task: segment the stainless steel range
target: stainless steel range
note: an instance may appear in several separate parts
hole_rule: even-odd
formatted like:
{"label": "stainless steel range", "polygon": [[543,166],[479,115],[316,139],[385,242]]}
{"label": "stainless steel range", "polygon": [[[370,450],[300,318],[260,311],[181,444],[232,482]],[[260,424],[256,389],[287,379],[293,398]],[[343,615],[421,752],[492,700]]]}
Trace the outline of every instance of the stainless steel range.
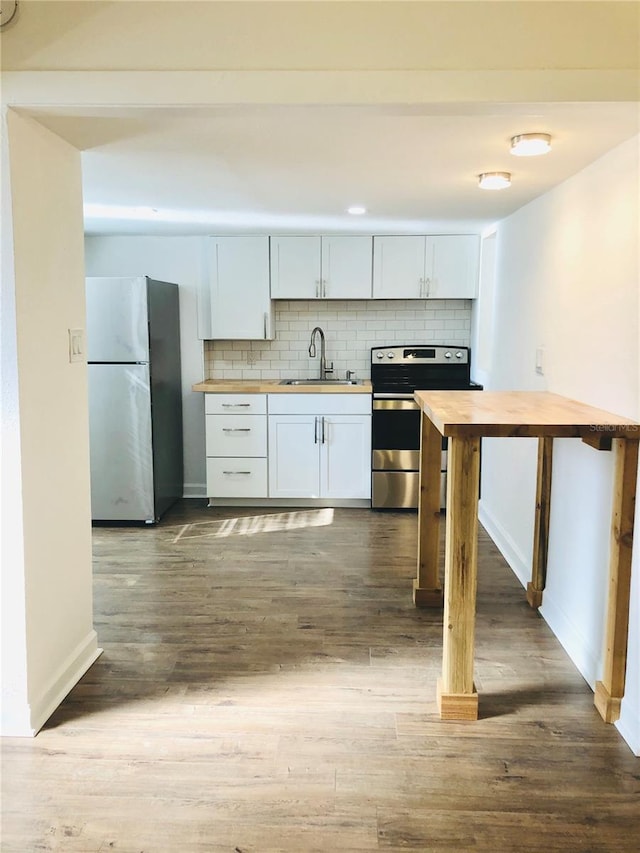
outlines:
{"label": "stainless steel range", "polygon": [[[418,506],[420,434],[420,411],[413,398],[415,390],[481,390],[481,386],[470,381],[470,351],[468,347],[433,345],[409,345],[405,346],[373,347],[371,353],[371,376],[373,397],[372,426],[372,508],[377,509],[412,509]],[[446,439],[443,439],[441,474],[441,506],[444,507],[446,490]]]}

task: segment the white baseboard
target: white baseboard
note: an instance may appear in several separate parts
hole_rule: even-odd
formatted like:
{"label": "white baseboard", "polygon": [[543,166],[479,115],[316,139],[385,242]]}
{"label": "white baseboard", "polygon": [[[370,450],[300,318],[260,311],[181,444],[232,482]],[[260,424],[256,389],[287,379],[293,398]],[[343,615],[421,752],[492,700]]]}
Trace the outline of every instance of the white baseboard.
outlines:
{"label": "white baseboard", "polygon": [[327,499],[305,498],[209,498],[208,507],[253,507],[266,509],[270,508],[277,509],[278,507],[287,509],[340,508],[371,508],[371,499],[337,499],[331,500]]}
{"label": "white baseboard", "polygon": [[69,655],[37,699],[32,703],[30,715],[31,723],[30,736],[35,735],[67,695],[101,654],[103,650],[97,646],[97,633],[92,629]]}
{"label": "white baseboard", "polygon": [[[547,588],[539,612],[578,670],[593,691],[600,669],[600,650],[593,647],[590,638],[582,634],[563,609],[562,603],[554,599],[553,595]],[[530,567],[519,549],[508,534],[486,507],[481,502],[479,508],[479,520],[525,589],[530,577]],[[623,701],[622,718],[614,724],[635,755],[640,756],[640,714],[626,708]]]}
{"label": "white baseboard", "polygon": [[183,490],[183,498],[206,498],[207,496],[205,483],[184,483]]}
{"label": "white baseboard", "polygon": [[635,756],[640,757],[640,714],[632,713],[627,711],[624,705],[624,700],[623,698],[622,713],[620,718],[615,724],[622,737],[630,747]]}
{"label": "white baseboard", "polygon": [[[543,597],[543,603],[539,612],[569,656],[578,670],[593,690],[597,679],[599,660],[599,651],[591,647],[589,639],[582,634],[564,610],[561,603],[555,600],[547,588]],[[481,502],[479,510],[479,519],[511,568],[525,589],[531,578],[531,566],[510,536],[485,506]]]}
{"label": "white baseboard", "polygon": [[525,589],[531,578],[531,568],[529,563],[509,534],[500,524],[490,512],[484,503],[480,500],[478,517],[480,522],[500,551],[514,573]]}
{"label": "white baseboard", "polygon": [[538,611],[565,650],[578,670],[593,691],[595,688],[595,684],[599,677],[600,665],[600,650],[592,647],[590,638],[581,633],[564,610],[561,603],[546,589],[543,596],[543,603]]}

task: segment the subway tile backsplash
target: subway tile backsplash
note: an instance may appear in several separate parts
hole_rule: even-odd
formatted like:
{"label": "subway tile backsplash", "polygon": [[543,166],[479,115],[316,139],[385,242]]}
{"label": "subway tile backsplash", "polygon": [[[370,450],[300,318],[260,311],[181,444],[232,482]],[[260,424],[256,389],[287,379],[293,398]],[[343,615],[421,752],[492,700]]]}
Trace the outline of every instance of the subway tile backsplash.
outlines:
{"label": "subway tile backsplash", "polygon": [[304,301],[275,301],[275,339],[271,341],[233,341],[217,340],[204,342],[205,378],[242,379],[272,379],[313,377],[319,374],[319,356],[313,359],[308,354],[311,330],[318,325],[325,333],[327,362],[334,365],[334,377],[343,379],[347,370],[354,370],[357,378],[370,379],[370,350],[372,346],[422,343],[470,345],[471,300],[451,300]]}

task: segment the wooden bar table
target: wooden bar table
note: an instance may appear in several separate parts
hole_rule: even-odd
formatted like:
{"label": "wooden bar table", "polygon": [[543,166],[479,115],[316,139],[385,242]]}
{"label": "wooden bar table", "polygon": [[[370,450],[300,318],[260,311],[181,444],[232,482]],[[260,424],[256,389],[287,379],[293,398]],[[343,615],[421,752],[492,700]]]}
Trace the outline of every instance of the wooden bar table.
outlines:
{"label": "wooden bar table", "polygon": [[[473,391],[417,391],[414,396],[422,411],[418,554],[417,578],[414,583],[414,600],[417,606],[432,606],[444,602],[443,671],[438,686],[438,703],[441,719],[475,720],[478,716],[478,697],[473,680],[477,566],[477,544],[480,442],[482,437],[531,437],[539,439],[534,560],[527,598],[535,608],[541,603],[546,567],[550,507],[552,440],[557,437],[580,439],[597,450],[612,450],[615,454],[615,475],[612,513],[607,622],[602,680],[596,683],[595,705],[607,723],[618,719],[625,678],[634,514],[640,428],[639,423],[549,392]],[[445,549],[444,595],[438,573],[440,450],[442,435],[449,439]]]}

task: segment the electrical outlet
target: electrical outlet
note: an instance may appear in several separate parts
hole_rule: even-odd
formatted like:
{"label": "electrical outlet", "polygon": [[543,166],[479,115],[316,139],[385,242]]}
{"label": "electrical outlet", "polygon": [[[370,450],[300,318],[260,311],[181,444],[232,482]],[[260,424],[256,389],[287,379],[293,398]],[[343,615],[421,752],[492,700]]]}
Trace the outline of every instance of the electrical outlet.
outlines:
{"label": "electrical outlet", "polygon": [[536,373],[540,375],[544,375],[544,347],[537,347],[535,355],[535,369]]}
{"label": "electrical outlet", "polygon": [[248,351],[247,352],[247,364],[250,366],[255,365],[255,364],[257,360],[257,355],[254,351],[250,350]]}
{"label": "electrical outlet", "polygon": [[69,343],[69,363],[82,362],[85,360],[84,329],[68,329]]}

